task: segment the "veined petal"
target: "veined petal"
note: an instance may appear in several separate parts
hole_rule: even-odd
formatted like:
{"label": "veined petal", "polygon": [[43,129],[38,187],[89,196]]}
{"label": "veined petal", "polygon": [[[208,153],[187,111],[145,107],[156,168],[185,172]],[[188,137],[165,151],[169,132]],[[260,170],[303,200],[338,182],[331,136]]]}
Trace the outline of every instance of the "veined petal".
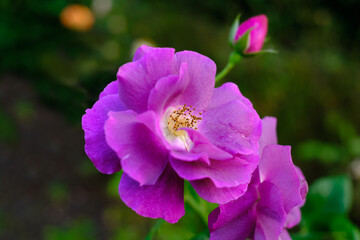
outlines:
{"label": "veined petal", "polygon": [[138,182],[133,180],[125,173],[122,175],[119,187],[119,193],[121,198],[127,206],[128,206],[141,216],[153,218],[162,218],[171,223],[175,223],[185,214],[183,194],[183,182],[170,167],[166,167],[163,173],[154,185],[148,185],[140,186]]}
{"label": "veined petal", "polygon": [[105,124],[105,131],[107,143],[117,154],[121,161],[124,172],[142,185],[147,184],[155,184],[165,168],[168,161],[168,151],[164,146],[162,140],[155,134],[143,123],[138,120],[139,116],[133,111],[129,110],[130,111],[116,112],[110,112],[109,117]]}
{"label": "veined petal", "polygon": [[107,174],[111,174],[120,170],[121,169],[120,160],[116,154],[108,145],[105,138],[104,125],[108,117],[107,115],[109,111],[121,111],[126,109],[121,102],[118,95],[107,95],[98,100],[91,109],[87,109],[86,112],[82,118],[82,125],[85,135],[85,151],[88,156],[91,160],[96,168],[101,172]]}

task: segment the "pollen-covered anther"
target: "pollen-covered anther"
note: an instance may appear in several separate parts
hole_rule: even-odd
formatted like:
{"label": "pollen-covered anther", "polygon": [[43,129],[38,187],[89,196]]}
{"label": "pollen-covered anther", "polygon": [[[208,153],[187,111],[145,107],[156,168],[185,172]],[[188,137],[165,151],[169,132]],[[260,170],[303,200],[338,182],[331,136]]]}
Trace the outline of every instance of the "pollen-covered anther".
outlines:
{"label": "pollen-covered anther", "polygon": [[[202,118],[194,114],[196,110],[196,109],[191,106],[187,108],[186,104],[184,105],[179,107],[170,113],[170,115],[167,122],[168,124],[168,129],[170,133],[176,136],[181,136],[186,134],[186,132],[181,128],[190,128],[197,129],[197,126],[202,119]],[[201,111],[197,114],[201,115]]]}

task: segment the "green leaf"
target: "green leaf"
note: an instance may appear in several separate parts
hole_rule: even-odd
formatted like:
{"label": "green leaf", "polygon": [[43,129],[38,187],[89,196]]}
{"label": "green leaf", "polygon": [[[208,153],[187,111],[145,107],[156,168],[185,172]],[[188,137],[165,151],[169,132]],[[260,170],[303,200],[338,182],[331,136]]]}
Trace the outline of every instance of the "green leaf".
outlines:
{"label": "green leaf", "polygon": [[230,29],[228,40],[228,43],[231,45],[229,46],[233,46],[235,37],[239,26],[240,18],[241,14],[239,13],[236,17]]}
{"label": "green leaf", "polygon": [[317,199],[319,205],[316,210],[318,213],[339,214],[344,214],[349,212],[351,206],[352,194],[352,187],[351,180],[346,176],[338,176],[332,177],[323,178],[314,182],[310,188],[308,196],[309,203],[313,199]]}
{"label": "green leaf", "polygon": [[336,240],[360,240],[360,235],[359,230],[350,220],[345,217],[339,217],[332,220],[331,225],[331,229]]}

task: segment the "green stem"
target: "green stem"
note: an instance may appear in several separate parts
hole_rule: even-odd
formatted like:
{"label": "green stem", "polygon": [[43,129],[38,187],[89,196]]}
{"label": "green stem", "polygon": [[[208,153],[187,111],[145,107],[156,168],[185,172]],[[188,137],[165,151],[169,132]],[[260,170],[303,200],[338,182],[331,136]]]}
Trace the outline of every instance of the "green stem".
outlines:
{"label": "green stem", "polygon": [[242,57],[241,55],[235,52],[232,52],[229,57],[229,60],[227,64],[224,68],[220,73],[216,75],[215,79],[215,83],[217,83],[223,78],[233,69],[235,65],[241,61]]}
{"label": "green stem", "polygon": [[200,217],[205,225],[206,226],[208,226],[208,217],[206,211],[206,209],[204,209],[200,206],[199,205],[195,200],[187,195],[185,195],[184,199],[190,206]]}
{"label": "green stem", "polygon": [[152,227],[150,231],[146,237],[145,240],[152,240],[154,236],[157,231],[165,221],[162,219],[158,219]]}

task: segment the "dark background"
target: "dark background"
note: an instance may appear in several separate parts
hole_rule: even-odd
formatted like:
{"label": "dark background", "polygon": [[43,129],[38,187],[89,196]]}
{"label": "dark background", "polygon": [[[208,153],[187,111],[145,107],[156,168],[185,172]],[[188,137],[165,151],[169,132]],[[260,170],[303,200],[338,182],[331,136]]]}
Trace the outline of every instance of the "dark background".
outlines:
{"label": "dark background", "polygon": [[[116,78],[116,73],[119,66],[131,60],[134,49],[144,43],[162,47],[174,47],[177,51],[192,50],[208,56],[216,62],[219,70],[224,67],[231,50],[227,43],[227,34],[236,15],[241,11],[243,20],[255,15],[265,13],[269,19],[269,40],[265,46],[277,49],[279,54],[267,54],[243,60],[225,79],[238,84],[242,93],[252,101],[260,116],[276,116],[278,120],[278,138],[280,144],[292,146],[293,161],[302,168],[309,183],[324,177],[343,176],[349,200],[344,216],[349,217],[353,227],[360,225],[360,22],[359,14],[360,0],[275,0],[271,1],[259,0],[235,1],[205,0],[144,1],[138,0],[89,0],[79,1],[57,0],[46,1],[34,0],[0,0],[0,239],[143,239],[155,221],[137,216],[121,202],[117,194],[119,175],[109,176],[99,174],[85,154],[81,118],[85,109],[91,107],[104,87]],[[74,3],[86,5],[95,15],[95,22],[91,29],[84,31],[70,29],[62,24],[59,16],[63,9]],[[191,210],[187,209],[187,215],[176,225],[165,224],[160,230],[157,239],[190,239],[204,228]],[[306,209],[302,224],[293,231],[300,234],[298,239],[350,239],[334,228],[319,224],[319,228],[324,235],[312,238],[306,235],[307,223],[311,221]],[[334,196],[344,195],[340,190],[336,190]]]}

